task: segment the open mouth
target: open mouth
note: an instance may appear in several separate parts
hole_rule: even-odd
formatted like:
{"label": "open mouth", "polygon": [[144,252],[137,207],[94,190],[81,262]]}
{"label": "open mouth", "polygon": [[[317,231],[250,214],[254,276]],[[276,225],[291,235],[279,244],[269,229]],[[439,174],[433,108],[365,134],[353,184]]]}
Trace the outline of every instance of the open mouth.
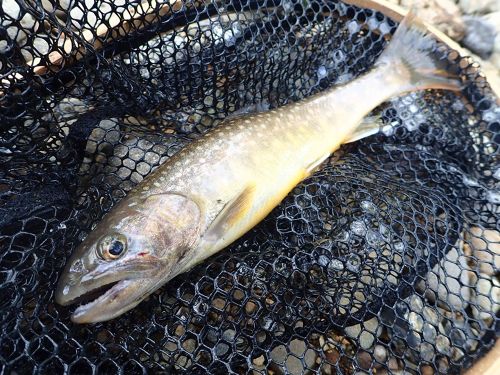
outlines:
{"label": "open mouth", "polygon": [[76,297],[67,304],[78,304],[82,306],[90,303],[97,299],[101,296],[105,294],[110,290],[117,284],[121,281],[115,281],[108,284],[106,284],[91,290],[81,295]]}
{"label": "open mouth", "polygon": [[103,304],[109,303],[116,299],[118,295],[124,288],[128,284],[128,280],[124,279],[126,280],[115,281],[97,288],[78,297],[75,302],[79,302],[80,306],[74,311],[73,317],[76,317],[85,313],[89,310],[96,306]]}

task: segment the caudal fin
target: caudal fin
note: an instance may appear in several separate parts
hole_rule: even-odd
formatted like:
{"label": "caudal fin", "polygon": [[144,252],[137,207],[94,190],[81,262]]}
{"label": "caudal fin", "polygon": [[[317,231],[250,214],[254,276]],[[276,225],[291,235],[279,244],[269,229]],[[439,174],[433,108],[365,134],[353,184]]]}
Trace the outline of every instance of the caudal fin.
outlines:
{"label": "caudal fin", "polygon": [[452,90],[456,91],[462,89],[461,81],[443,69],[444,62],[435,53],[436,41],[429,33],[426,27],[413,11],[410,11],[400,24],[388,45],[386,49],[378,59],[377,64],[388,64],[393,70],[394,74],[402,74],[409,82],[408,91],[430,88]]}

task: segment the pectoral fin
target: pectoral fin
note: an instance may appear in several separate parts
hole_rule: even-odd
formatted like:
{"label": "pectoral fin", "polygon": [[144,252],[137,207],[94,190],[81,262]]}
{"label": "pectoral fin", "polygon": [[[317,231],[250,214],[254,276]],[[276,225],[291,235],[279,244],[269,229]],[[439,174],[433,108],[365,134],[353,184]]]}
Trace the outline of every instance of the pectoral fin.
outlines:
{"label": "pectoral fin", "polygon": [[349,143],[357,141],[364,138],[378,133],[382,125],[381,116],[371,116],[363,119],[356,129],[351,135],[344,143]]}
{"label": "pectoral fin", "polygon": [[203,237],[206,239],[214,242],[222,238],[226,232],[242,218],[250,209],[255,189],[255,185],[248,185],[245,189],[226,204],[208,228]]}

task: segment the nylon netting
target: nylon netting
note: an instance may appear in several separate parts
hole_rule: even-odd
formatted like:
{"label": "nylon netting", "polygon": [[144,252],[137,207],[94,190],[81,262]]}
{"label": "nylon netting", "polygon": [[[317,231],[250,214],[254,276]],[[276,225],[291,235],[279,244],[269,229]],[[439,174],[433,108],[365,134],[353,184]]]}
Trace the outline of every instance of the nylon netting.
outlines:
{"label": "nylon netting", "polygon": [[378,108],[383,123],[379,134],[341,148],[316,174],[298,186],[262,223],[230,247],[168,283],[133,310],[110,322],[93,325],[74,325],[68,318],[75,306],[62,308],[53,302],[55,285],[69,255],[102,216],[147,174],[183,146],[237,110],[276,107],[349,80],[368,70],[398,25],[380,13],[333,1],[110,1],[5,0],[0,7],[0,368],[2,373],[142,373],[146,372],[312,374],[458,373],[490,350],[499,332],[500,285],[498,277],[499,255],[499,178],[500,110],[477,64],[440,45],[437,50],[466,81],[462,95],[437,91],[418,92],[394,99]]}

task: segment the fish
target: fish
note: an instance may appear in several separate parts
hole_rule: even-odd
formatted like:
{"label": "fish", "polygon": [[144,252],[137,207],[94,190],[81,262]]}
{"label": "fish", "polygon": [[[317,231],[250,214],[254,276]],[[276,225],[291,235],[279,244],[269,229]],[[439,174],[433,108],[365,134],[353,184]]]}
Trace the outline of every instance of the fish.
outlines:
{"label": "fish", "polygon": [[98,295],[95,299],[76,308],[70,318],[75,323],[94,323],[113,319],[130,310],[174,277],[185,272],[232,243],[265,218],[289,193],[295,186],[310,175],[342,144],[358,140],[379,132],[379,123],[363,121],[374,109],[389,99],[415,90],[436,89],[461,91],[462,79],[447,72],[441,59],[434,54],[436,43],[420,20],[411,11],[403,20],[371,69],[350,82],[331,88],[300,101],[263,112],[246,114],[228,119],[178,152],[152,172],[109,211],[72,254],[59,280],[54,299],[59,305],[71,305],[91,294]]}

